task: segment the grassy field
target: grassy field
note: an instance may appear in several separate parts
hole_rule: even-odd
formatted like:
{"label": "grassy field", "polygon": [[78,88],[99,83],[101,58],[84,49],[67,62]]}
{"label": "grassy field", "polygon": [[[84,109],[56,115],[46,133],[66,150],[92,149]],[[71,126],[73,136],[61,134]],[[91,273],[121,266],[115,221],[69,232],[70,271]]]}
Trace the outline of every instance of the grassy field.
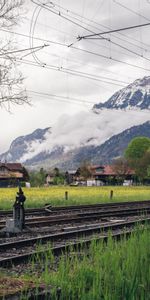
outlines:
{"label": "grassy field", "polygon": [[58,299],[57,294],[57,287],[61,287],[61,293],[60,300],[125,300],[150,300],[150,270],[149,266],[150,260],[149,251],[150,237],[148,224],[145,228],[139,226],[129,239],[124,238],[119,242],[113,240],[110,233],[108,243],[93,241],[89,249],[81,248],[79,253],[71,249],[70,255],[62,256],[57,264],[50,250],[45,253],[45,258],[40,259],[38,255],[33,262],[30,270],[30,274],[26,273],[27,279],[33,279],[38,284],[41,282],[52,287],[53,293],[52,299],[54,300]]}
{"label": "grassy field", "polygon": [[[58,206],[59,205],[69,205],[97,203],[116,202],[123,201],[150,200],[150,187],[145,186],[135,187],[111,186],[107,187],[80,187],[58,186],[54,186],[56,187],[32,188],[28,189],[23,187],[24,193],[26,196],[26,200],[25,207],[42,207],[47,203]],[[12,206],[15,200],[16,193],[18,189],[16,188],[0,188],[0,209],[8,209],[12,208]],[[68,191],[69,198],[65,201],[65,191]],[[113,190],[113,199],[110,200],[110,191]]]}

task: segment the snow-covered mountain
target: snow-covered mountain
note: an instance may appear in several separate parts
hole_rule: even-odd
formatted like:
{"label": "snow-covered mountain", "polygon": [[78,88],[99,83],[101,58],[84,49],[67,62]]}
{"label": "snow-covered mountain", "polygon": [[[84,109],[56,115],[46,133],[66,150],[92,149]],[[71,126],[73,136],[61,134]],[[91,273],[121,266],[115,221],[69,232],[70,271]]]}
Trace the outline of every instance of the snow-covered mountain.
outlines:
{"label": "snow-covered mountain", "polygon": [[34,142],[39,144],[43,142],[45,138],[45,134],[51,130],[49,126],[48,128],[42,129],[37,129],[33,132],[30,134],[16,138],[11,144],[9,150],[3,154],[0,155],[0,160],[3,161],[13,162],[20,161],[21,157],[25,154],[23,153],[27,153],[29,148],[30,148],[30,145]]}
{"label": "snow-covered mountain", "polygon": [[[113,142],[117,140],[114,136],[118,136],[117,144],[117,155],[120,155],[127,144],[123,142],[122,135],[127,130],[128,136],[127,141],[133,138],[131,137],[137,136],[137,131],[141,135],[149,136],[148,132],[150,125],[150,77],[145,77],[142,79],[138,79],[130,85],[114,94],[109,100],[102,104],[96,104],[90,112],[81,112],[73,116],[62,116],[52,128],[38,129],[29,135],[17,138],[12,143],[9,150],[5,153],[0,155],[0,160],[2,161],[6,160],[15,162],[15,161],[24,163],[25,165],[50,167],[59,166],[64,168],[78,166],[82,160],[89,159],[96,162],[107,161],[106,152],[110,159],[113,159],[116,155],[112,148],[116,146]],[[109,139],[113,139],[111,144],[109,143]],[[140,125],[146,123],[146,126]],[[109,153],[110,148],[113,150]]]}
{"label": "snow-covered mountain", "polygon": [[142,110],[146,109],[150,109],[150,76],[148,76],[141,79],[137,79],[131,84],[115,93],[109,100],[104,103],[101,103],[94,105],[94,110],[105,108],[110,109],[128,109],[139,108]]}

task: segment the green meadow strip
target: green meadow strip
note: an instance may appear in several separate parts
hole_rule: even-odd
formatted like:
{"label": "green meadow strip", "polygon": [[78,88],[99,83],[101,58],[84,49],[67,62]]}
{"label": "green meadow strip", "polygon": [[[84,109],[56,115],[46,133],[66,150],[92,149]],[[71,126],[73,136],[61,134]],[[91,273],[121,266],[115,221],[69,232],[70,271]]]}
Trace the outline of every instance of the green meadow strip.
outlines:
{"label": "green meadow strip", "polygon": [[[61,289],[60,300],[137,300],[150,300],[150,227],[147,225],[143,226],[138,226],[127,240],[125,236],[118,242],[113,239],[110,234],[107,244],[101,241],[97,242],[94,239],[88,249],[83,248],[81,247],[80,251],[76,251],[72,248],[70,248],[70,253],[66,255],[62,255],[57,263],[49,246],[49,252],[46,252],[43,258],[38,257],[32,261],[31,268],[31,272],[30,276],[34,275],[34,280],[43,282],[48,286],[52,286],[52,299],[54,300],[58,299],[58,287],[60,291]],[[38,275],[36,280],[36,274]]]}

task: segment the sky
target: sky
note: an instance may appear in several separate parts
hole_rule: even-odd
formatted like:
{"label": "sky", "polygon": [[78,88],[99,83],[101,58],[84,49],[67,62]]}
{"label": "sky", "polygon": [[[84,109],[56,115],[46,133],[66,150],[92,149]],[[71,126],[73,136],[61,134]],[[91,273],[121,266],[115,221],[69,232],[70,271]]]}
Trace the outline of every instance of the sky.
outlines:
{"label": "sky", "polygon": [[101,33],[110,30],[122,28],[150,22],[150,0],[144,0],[54,0],[53,2],[44,0],[25,0],[25,4],[22,8],[22,13],[18,25],[5,32],[0,31],[1,39],[5,35],[12,38],[17,49],[33,48],[39,46],[45,46],[34,54],[30,51],[21,53],[18,57],[18,69],[21,71],[24,78],[23,86],[27,91],[28,96],[31,102],[31,106],[26,105],[20,106],[12,106],[10,112],[3,108],[0,108],[0,118],[1,122],[0,139],[0,154],[8,149],[11,142],[19,136],[28,134],[38,128],[53,127],[55,123],[61,125],[61,120],[65,118],[70,120],[69,125],[72,119],[77,119],[81,127],[83,118],[92,108],[95,103],[104,102],[115,92],[138,78],[150,75],[150,26],[142,27],[115,33],[104,34],[105,39],[77,39],[81,37],[94,33]]}

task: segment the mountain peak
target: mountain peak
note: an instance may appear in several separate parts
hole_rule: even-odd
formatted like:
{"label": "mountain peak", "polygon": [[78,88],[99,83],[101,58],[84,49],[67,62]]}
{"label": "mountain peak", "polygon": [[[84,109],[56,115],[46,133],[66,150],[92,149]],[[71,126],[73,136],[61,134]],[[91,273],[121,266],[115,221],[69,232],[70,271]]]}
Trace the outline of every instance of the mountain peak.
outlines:
{"label": "mountain peak", "polygon": [[126,87],[122,89],[117,92],[110,98],[105,103],[101,103],[94,105],[93,109],[96,113],[98,109],[108,108],[106,109],[142,109],[140,110],[146,109],[150,109],[150,76],[146,76],[141,79],[138,79],[133,82]]}

